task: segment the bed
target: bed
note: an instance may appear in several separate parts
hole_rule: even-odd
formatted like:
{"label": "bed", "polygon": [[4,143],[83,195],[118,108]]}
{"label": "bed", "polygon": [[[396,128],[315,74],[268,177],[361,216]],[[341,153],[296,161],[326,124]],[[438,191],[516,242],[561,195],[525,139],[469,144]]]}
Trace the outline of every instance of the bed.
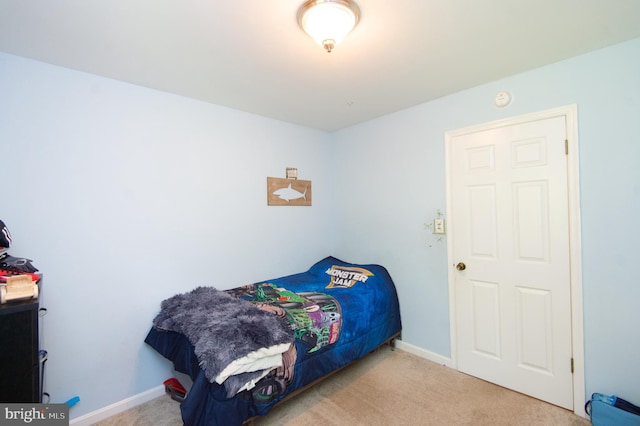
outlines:
{"label": "bed", "polygon": [[172,363],[175,370],[188,375],[193,383],[180,408],[185,425],[239,425],[254,417],[267,414],[278,402],[398,337],[401,330],[401,319],[395,286],[386,269],[379,265],[347,263],[331,256],[313,264],[308,271],[223,291],[210,287],[198,287],[191,292],[177,295],[162,302],[160,311],[144,341]]}

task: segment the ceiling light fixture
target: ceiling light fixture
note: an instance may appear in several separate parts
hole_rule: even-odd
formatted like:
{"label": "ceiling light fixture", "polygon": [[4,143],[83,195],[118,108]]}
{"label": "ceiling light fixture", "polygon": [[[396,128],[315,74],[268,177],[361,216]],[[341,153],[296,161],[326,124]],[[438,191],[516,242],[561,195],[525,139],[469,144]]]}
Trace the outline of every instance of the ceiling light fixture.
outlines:
{"label": "ceiling light fixture", "polygon": [[359,22],[360,10],[357,4],[351,0],[308,0],[298,9],[298,22],[301,28],[312,38],[329,52],[347,36]]}

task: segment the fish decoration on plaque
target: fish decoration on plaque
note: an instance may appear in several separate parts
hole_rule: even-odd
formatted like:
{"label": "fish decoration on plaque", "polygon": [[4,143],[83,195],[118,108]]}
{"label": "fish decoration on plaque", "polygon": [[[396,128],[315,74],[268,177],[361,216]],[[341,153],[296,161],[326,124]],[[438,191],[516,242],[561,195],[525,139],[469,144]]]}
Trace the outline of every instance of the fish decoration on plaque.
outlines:
{"label": "fish decoration on plaque", "polygon": [[311,185],[311,181],[288,178],[290,179],[267,177],[267,200],[269,206],[311,206],[312,200]]}

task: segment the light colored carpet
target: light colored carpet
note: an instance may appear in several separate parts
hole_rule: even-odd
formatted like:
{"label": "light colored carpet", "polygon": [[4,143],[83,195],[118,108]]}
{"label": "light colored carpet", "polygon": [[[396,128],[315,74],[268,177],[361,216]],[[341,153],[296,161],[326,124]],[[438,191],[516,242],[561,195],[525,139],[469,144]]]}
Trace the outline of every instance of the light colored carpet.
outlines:
{"label": "light colored carpet", "polygon": [[[317,425],[480,425],[591,425],[588,420],[578,417],[569,411],[503,388],[434,363],[400,350],[393,351],[384,347],[275,408],[267,416],[256,418],[254,424],[259,426],[284,425],[294,426]],[[101,422],[100,426],[142,425],[181,425],[179,404],[166,395]]]}

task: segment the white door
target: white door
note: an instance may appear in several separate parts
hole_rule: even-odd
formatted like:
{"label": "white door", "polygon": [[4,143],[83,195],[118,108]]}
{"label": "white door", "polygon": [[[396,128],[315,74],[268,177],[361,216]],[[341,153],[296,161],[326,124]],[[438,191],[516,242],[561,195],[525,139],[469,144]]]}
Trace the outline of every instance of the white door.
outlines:
{"label": "white door", "polygon": [[456,339],[458,370],[568,409],[573,409],[569,223],[565,117],[553,117],[520,124],[511,125],[455,136],[450,139],[450,223],[454,271]]}

